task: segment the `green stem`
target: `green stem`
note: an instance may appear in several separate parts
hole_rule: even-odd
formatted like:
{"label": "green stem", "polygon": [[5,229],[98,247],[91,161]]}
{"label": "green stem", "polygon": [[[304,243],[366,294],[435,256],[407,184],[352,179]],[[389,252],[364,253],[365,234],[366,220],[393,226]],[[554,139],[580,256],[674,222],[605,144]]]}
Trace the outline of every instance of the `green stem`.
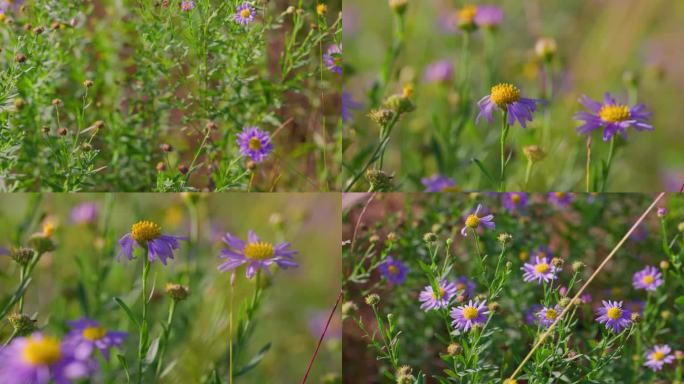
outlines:
{"label": "green stem", "polygon": [[525,173],[524,186],[524,190],[527,191],[529,190],[529,180],[531,176],[533,164],[533,160],[529,159],[528,160]]}
{"label": "green stem", "polygon": [[505,142],[508,134],[509,128],[507,121],[508,113],[506,109],[503,114],[502,124],[502,128],[500,140],[500,179],[499,192],[505,192],[505,171],[506,167],[505,148]]}
{"label": "green stem", "polygon": [[157,381],[161,373],[161,370],[163,366],[163,360],[168,342],[170,334],[171,326],[175,311],[177,301],[173,298],[169,307],[169,311],[165,328],[162,337],[160,350],[156,368],[155,372],[155,376]]}
{"label": "green stem", "polygon": [[142,290],[141,294],[142,298],[142,315],[139,332],[138,364],[138,383],[141,384],[143,381],[143,366],[146,353],[147,337],[147,297],[146,293],[147,289],[147,283],[150,267],[150,262],[147,256],[148,252],[147,248],[143,246],[143,267],[141,283],[142,285]]}
{"label": "green stem", "polygon": [[612,164],[615,152],[616,138],[614,135],[611,139],[609,150],[608,157],[604,166],[602,176],[601,192],[605,192],[607,185],[608,177]]}

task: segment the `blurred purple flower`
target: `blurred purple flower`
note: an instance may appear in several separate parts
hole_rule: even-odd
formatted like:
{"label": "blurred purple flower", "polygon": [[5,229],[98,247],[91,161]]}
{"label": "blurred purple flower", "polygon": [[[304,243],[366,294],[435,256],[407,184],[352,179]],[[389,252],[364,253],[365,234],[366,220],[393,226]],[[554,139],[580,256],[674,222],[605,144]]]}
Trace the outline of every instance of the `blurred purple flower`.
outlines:
{"label": "blurred purple flower", "polygon": [[76,224],[91,224],[95,223],[98,219],[99,213],[99,209],[97,204],[92,202],[85,202],[87,203],[82,203],[74,207],[71,212],[71,221]]}
{"label": "blurred purple flower", "polygon": [[575,197],[573,193],[567,192],[549,192],[548,197],[549,201],[553,203],[556,207],[560,208],[564,208],[569,206],[573,202]]}
{"label": "blurred purple flower", "polygon": [[650,368],[655,372],[661,370],[664,364],[670,364],[674,361],[675,357],[671,352],[671,348],[667,345],[655,345],[653,349],[648,350],[645,355],[647,360],[643,365]]}
{"label": "blurred purple flower", "polygon": [[503,204],[506,209],[512,212],[523,209],[527,206],[528,197],[526,193],[510,192],[512,193],[503,193]]}
{"label": "blurred purple flower", "polygon": [[439,60],[428,65],[425,70],[423,78],[425,82],[432,83],[446,83],[450,82],[453,78],[454,72],[454,68],[452,63],[448,60]]}
{"label": "blurred purple flower", "polygon": [[328,69],[333,72],[339,74],[343,74],[342,61],[342,43],[338,44],[334,44],[329,47],[326,52],[323,56],[325,62]]}
{"label": "blurred purple flower", "polygon": [[640,271],[636,272],[633,276],[633,284],[634,288],[639,289],[650,291],[656,291],[657,287],[663,284],[662,274],[658,269],[652,266],[648,266]]}
{"label": "blurred purple flower", "polygon": [[120,346],[128,335],[126,332],[114,331],[108,331],[102,327],[98,322],[87,318],[82,318],[78,320],[67,323],[72,329],[66,336],[64,342],[76,351],[76,355],[81,356],[92,356],[93,351],[97,348],[102,354],[107,361],[109,358],[109,349]]}
{"label": "blurred purple flower", "polygon": [[456,183],[451,179],[445,176],[436,174],[428,178],[422,178],[421,182],[426,188],[423,192],[443,192],[452,190],[456,187]]}
{"label": "blurred purple flower", "polygon": [[500,7],[493,5],[483,4],[477,6],[477,11],[474,18],[474,22],[480,27],[494,29],[498,27],[501,23],[504,15],[503,11]]}
{"label": "blurred purple flower", "polygon": [[382,275],[390,282],[394,284],[401,285],[405,280],[408,269],[400,260],[395,260],[392,256],[388,256],[378,267]]}
{"label": "blurred purple flower", "polygon": [[352,118],[352,110],[357,110],[362,108],[363,104],[356,102],[353,98],[352,94],[344,90],[343,89],[341,100],[341,113],[343,121],[346,122],[350,121]]}
{"label": "blurred purple flower", "polygon": [[53,381],[58,384],[67,384],[73,381],[89,377],[97,371],[97,364],[89,359],[79,358],[72,346],[60,342],[56,339],[39,333],[35,333],[27,337],[17,337],[7,346],[0,348],[0,382],[4,384],[46,384]]}

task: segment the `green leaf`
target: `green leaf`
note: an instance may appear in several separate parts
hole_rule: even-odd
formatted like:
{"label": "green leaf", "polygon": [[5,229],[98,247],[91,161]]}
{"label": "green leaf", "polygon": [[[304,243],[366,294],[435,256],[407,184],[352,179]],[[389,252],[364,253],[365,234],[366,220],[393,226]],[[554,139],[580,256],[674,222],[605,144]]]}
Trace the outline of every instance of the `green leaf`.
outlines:
{"label": "green leaf", "polygon": [[490,182],[495,183],[496,183],[494,179],[479,160],[473,157],[472,162],[476,164],[481,171],[487,178]]}
{"label": "green leaf", "polygon": [[124,356],[120,354],[116,354],[117,358],[121,365],[123,366],[125,374],[126,374],[127,382],[131,383],[130,382],[130,377],[128,369],[128,365],[126,360]]}
{"label": "green leaf", "polygon": [[270,342],[263,346],[259,351],[246,365],[235,373],[233,377],[238,377],[245,374],[254,368],[260,362],[271,347],[271,343]]}
{"label": "green leaf", "polygon": [[114,301],[125,311],[131,321],[138,327],[140,326],[138,322],[130,308],[119,298],[118,297],[114,297]]}
{"label": "green leaf", "polygon": [[675,299],[675,303],[680,307],[683,309],[684,309],[684,295],[682,295]]}

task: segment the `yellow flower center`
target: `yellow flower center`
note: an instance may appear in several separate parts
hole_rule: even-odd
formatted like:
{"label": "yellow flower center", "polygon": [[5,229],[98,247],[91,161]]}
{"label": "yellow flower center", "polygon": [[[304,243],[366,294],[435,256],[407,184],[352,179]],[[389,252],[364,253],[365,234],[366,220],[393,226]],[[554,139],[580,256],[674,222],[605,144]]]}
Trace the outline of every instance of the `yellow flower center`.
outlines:
{"label": "yellow flower center", "polygon": [[444,192],[460,192],[460,188],[456,186],[444,186],[441,191]]}
{"label": "yellow flower center", "polygon": [[491,88],[490,95],[491,100],[495,102],[499,107],[503,107],[518,101],[521,95],[519,89],[513,85],[507,83],[503,83],[494,86]]}
{"label": "yellow flower center", "polygon": [[622,313],[622,310],[616,307],[612,307],[607,311],[607,315],[610,319],[615,320],[621,317]]}
{"label": "yellow flower center", "polygon": [[535,266],[535,271],[538,273],[546,273],[550,268],[549,264],[545,263],[540,263]]}
{"label": "yellow flower center", "polygon": [[466,286],[466,284],[462,283],[458,283],[456,286],[457,290],[465,290]]}
{"label": "yellow flower center", "polygon": [[433,292],[432,295],[433,299],[438,299],[442,298],[445,294],[446,292],[444,288],[440,287],[438,291],[437,292]]}
{"label": "yellow flower center", "polygon": [[274,248],[271,243],[263,242],[257,242],[255,243],[248,243],[245,247],[243,252],[246,257],[251,259],[258,260],[264,260],[273,257],[274,253]]}
{"label": "yellow flower center", "polygon": [[545,315],[547,319],[552,320],[556,319],[558,315],[557,311],[554,309],[547,309],[546,313]]}
{"label": "yellow flower center", "polygon": [[515,205],[519,204],[521,200],[521,196],[519,194],[515,193],[511,195],[511,200]]}
{"label": "yellow flower center", "polygon": [[555,195],[557,199],[563,199],[566,195],[566,193],[564,192],[555,192]]}
{"label": "yellow flower center", "polygon": [[327,12],[327,6],[324,4],[318,4],[316,8],[317,14],[323,16],[321,15],[325,15]]}
{"label": "yellow flower center", "polygon": [[106,335],[106,330],[102,327],[93,327],[89,326],[84,329],[82,333],[83,337],[89,340],[93,341],[101,339]]}
{"label": "yellow flower center", "polygon": [[155,223],[147,220],[143,220],[136,223],[132,225],[131,230],[131,237],[139,243],[146,243],[157,238],[161,236],[161,227]]}
{"label": "yellow flower center", "polygon": [[653,360],[659,361],[665,358],[665,353],[664,353],[660,351],[655,351],[651,356]]}
{"label": "yellow flower center", "polygon": [[480,218],[473,214],[472,214],[467,217],[465,222],[466,226],[472,228],[476,228],[478,227],[480,222]]}
{"label": "yellow flower center", "polygon": [[50,337],[44,337],[41,339],[36,339],[29,337],[27,343],[22,352],[22,356],[25,361],[32,365],[52,365],[61,359],[61,350],[59,341],[57,339]]}
{"label": "yellow flower center", "polygon": [[599,115],[603,121],[614,123],[623,121],[629,119],[631,115],[630,111],[628,107],[623,105],[605,105],[599,110]]}
{"label": "yellow flower center", "polygon": [[644,284],[652,284],[654,281],[655,280],[653,276],[651,275],[645,275],[642,280]]}
{"label": "yellow flower center", "polygon": [[248,145],[250,150],[254,150],[256,151],[261,149],[261,141],[260,139],[256,137],[253,137],[249,139]]}
{"label": "yellow flower center", "polygon": [[470,320],[476,319],[478,315],[478,311],[476,307],[473,306],[469,306],[463,309],[463,315],[465,319]]}
{"label": "yellow flower center", "polygon": [[398,267],[394,266],[395,265],[390,265],[388,268],[389,272],[394,275],[398,274],[399,272],[399,271]]}
{"label": "yellow flower center", "polygon": [[246,8],[242,10],[241,9],[240,14],[241,18],[246,19],[250,17],[251,16],[251,12],[250,9]]}
{"label": "yellow flower center", "polygon": [[477,11],[477,7],[473,5],[466,5],[456,13],[460,24],[469,24],[473,23],[474,18],[476,15]]}

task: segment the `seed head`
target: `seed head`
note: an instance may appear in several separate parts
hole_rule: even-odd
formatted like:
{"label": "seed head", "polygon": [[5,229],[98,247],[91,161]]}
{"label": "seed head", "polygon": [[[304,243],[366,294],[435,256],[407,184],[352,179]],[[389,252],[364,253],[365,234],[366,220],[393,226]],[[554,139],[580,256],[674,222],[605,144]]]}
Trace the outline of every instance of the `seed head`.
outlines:
{"label": "seed head", "polygon": [[392,188],[392,182],[393,176],[385,173],[384,171],[375,169],[370,169],[366,171],[365,176],[370,185],[371,192],[389,192]]}
{"label": "seed head", "polygon": [[158,172],[162,172],[166,170],[167,168],[166,164],[163,162],[158,162],[155,168]]}
{"label": "seed head", "polygon": [[88,79],[84,81],[83,84],[86,88],[91,88],[94,84],[92,80]]}
{"label": "seed head", "polygon": [[15,61],[18,63],[23,63],[27,61],[27,56],[21,53],[17,53],[15,57]]}
{"label": "seed head", "polygon": [[43,33],[44,32],[44,28],[42,27],[36,27],[33,29],[33,33],[37,35],[39,35]]}
{"label": "seed head", "polygon": [[67,128],[62,127],[60,128],[59,128],[57,132],[59,136],[65,136],[69,133],[68,132]]}
{"label": "seed head", "polygon": [[184,175],[185,175],[189,172],[189,168],[186,165],[180,164],[177,168],[180,173]]}
{"label": "seed head", "polygon": [[556,257],[554,257],[553,259],[552,257],[551,264],[554,266],[558,268],[562,266],[564,262],[564,260],[560,258]]}
{"label": "seed head", "polygon": [[8,316],[8,321],[15,331],[20,335],[27,334],[32,332],[36,329],[35,325],[36,321],[27,315],[18,313],[13,313]]}
{"label": "seed head", "polygon": [[390,109],[383,108],[381,109],[376,109],[370,111],[368,116],[377,124],[382,127],[386,126],[392,119],[395,115],[394,111]]}
{"label": "seed head", "polygon": [[670,265],[669,261],[663,260],[659,263],[660,268],[664,270],[665,270],[669,269]]}
{"label": "seed head", "polygon": [[544,151],[540,146],[536,145],[529,145],[531,146],[526,146],[522,149],[524,154],[528,159],[528,160],[532,162],[536,162],[540,161],[544,159],[546,155]]}
{"label": "seed head", "polygon": [[189,288],[180,284],[171,283],[167,283],[165,287],[166,292],[173,300],[177,301],[181,301],[186,299],[189,293]]}
{"label": "seed head", "polygon": [[168,153],[173,151],[173,147],[170,145],[166,143],[165,143],[161,145],[161,148],[163,152]]}
{"label": "seed head", "polygon": [[408,4],[408,0],[388,0],[389,7],[396,13],[400,15],[404,14],[407,8]]}
{"label": "seed head", "polygon": [[379,295],[375,294],[369,294],[365,299],[366,304],[373,306],[377,305],[380,301],[380,299]]}
{"label": "seed head", "polygon": [[437,241],[437,236],[436,234],[432,232],[427,232],[429,233],[425,233],[423,237],[423,241],[427,243],[433,243]]}
{"label": "seed head", "polygon": [[358,307],[354,302],[350,301],[345,301],[342,305],[341,309],[344,316],[347,316],[357,311]]}
{"label": "seed head", "polygon": [[578,272],[579,271],[584,267],[584,263],[583,263],[580,261],[576,261],[572,263],[572,269],[574,272]]}
{"label": "seed head", "polygon": [[459,355],[462,351],[463,349],[461,345],[457,343],[452,343],[448,345],[447,350],[447,351],[450,356],[454,356]]}
{"label": "seed head", "polygon": [[21,265],[26,265],[32,260],[35,255],[35,251],[30,248],[21,247],[11,249],[10,253],[10,257],[16,262]]}
{"label": "seed head", "polygon": [[57,98],[52,100],[52,105],[55,106],[62,106],[63,104],[62,100]]}

